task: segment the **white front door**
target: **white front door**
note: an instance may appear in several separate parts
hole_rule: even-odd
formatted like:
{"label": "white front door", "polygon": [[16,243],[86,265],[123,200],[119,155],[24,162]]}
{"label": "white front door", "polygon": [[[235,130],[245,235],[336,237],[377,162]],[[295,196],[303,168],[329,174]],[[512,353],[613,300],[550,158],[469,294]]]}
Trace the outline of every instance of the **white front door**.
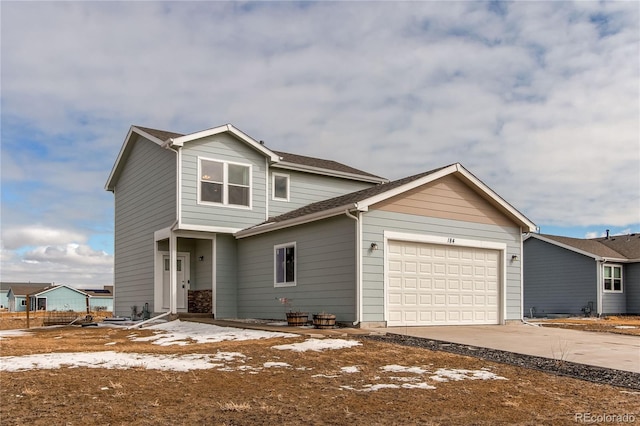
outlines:
{"label": "white front door", "polygon": [[[177,289],[177,309],[183,309],[187,308],[188,293],[190,277],[189,274],[189,253],[178,253],[176,259]],[[163,304],[163,308],[168,309],[170,308],[170,298],[171,294],[170,287],[170,258],[168,254],[162,255],[163,273],[163,292],[162,296]]]}

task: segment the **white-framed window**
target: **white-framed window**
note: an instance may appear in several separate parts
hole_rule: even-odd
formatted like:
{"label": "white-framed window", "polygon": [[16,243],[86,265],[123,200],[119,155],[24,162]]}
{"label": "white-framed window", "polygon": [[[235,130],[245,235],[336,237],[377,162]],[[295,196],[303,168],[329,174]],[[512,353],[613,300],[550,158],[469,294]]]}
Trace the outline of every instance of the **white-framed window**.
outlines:
{"label": "white-framed window", "polygon": [[21,301],[21,305],[24,306],[26,306],[26,299],[22,299]]}
{"label": "white-framed window", "polygon": [[603,267],[603,290],[606,292],[623,292],[623,284],[622,265],[613,265],[605,264]]}
{"label": "white-framed window", "polygon": [[288,174],[274,173],[272,175],[272,190],[273,200],[289,201],[290,187],[290,177]]}
{"label": "white-framed window", "polygon": [[198,197],[199,203],[206,204],[215,204],[227,206],[251,207],[251,183],[252,169],[251,165],[227,162],[218,160],[199,158],[199,180]]}
{"label": "white-framed window", "polygon": [[274,287],[281,287],[296,286],[296,242],[291,242],[274,246]]}

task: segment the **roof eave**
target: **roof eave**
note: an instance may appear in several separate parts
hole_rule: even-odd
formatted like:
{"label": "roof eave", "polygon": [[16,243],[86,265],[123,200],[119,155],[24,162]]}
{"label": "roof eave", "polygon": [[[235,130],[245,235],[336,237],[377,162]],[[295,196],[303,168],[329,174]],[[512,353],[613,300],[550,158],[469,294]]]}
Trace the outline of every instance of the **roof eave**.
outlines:
{"label": "roof eave", "polygon": [[345,205],[327,210],[306,215],[278,222],[271,222],[242,230],[233,235],[237,239],[253,236],[286,228],[303,224],[344,214],[345,212],[354,210],[367,211],[358,205],[358,203],[350,203]]}
{"label": "roof eave", "polygon": [[185,143],[211,136],[227,132],[233,135],[250,146],[257,151],[268,157],[271,162],[276,163],[280,161],[280,157],[250,136],[230,124],[223,125],[186,135],[169,139],[171,146],[178,147],[183,147]]}
{"label": "roof eave", "polygon": [[389,180],[385,178],[338,171],[324,168],[304,165],[283,161],[282,161],[273,166],[278,168],[290,170],[308,172],[330,176],[362,181],[364,182],[380,184],[389,182]]}
{"label": "roof eave", "polygon": [[600,261],[604,261],[605,259],[604,257],[577,248],[543,236],[538,234],[533,233],[526,236],[524,240],[531,238],[535,238],[539,240],[556,246],[594,259]]}
{"label": "roof eave", "polygon": [[132,142],[132,136],[134,133],[143,137],[155,143],[161,147],[165,142],[142,130],[135,126],[131,126],[125,138],[115,162],[113,166],[104,188],[107,191],[114,192],[115,188],[115,184],[120,171],[121,164],[125,157],[129,147]]}

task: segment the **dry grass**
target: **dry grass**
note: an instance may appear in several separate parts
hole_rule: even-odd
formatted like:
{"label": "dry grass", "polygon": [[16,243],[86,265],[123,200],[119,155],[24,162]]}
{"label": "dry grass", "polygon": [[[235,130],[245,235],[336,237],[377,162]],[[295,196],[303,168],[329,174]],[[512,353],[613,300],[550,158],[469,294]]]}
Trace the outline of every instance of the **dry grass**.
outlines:
{"label": "dry grass", "polygon": [[[67,368],[0,373],[0,417],[2,425],[156,425],[218,425],[279,424],[283,425],[366,424],[470,424],[485,425],[507,424],[552,425],[575,424],[575,413],[632,414],[639,420],[640,394],[623,389],[590,383],[468,357],[365,340],[358,346],[349,349],[299,353],[275,350],[272,346],[304,340],[302,338],[228,342],[166,347],[129,340],[133,331],[115,328],[63,327],[38,330],[26,337],[6,338],[0,341],[2,356],[52,352],[103,351],[110,350],[151,354],[215,354],[219,352],[242,352],[247,358],[230,363],[254,369],[223,371],[214,369],[185,372],[147,370],[141,366],[131,369]],[[408,383],[415,377],[408,373],[388,373],[380,368],[392,364],[420,367],[431,372],[441,368],[478,370],[486,369],[509,380],[475,380],[430,382],[436,389],[383,389],[372,392],[357,391],[372,383]],[[265,362],[288,362],[289,368],[262,368]],[[340,371],[344,366],[358,366],[358,372],[348,374]],[[138,336],[151,335],[150,331],[134,330]],[[419,379],[429,381],[429,374]],[[117,344],[104,347],[109,341]]]}
{"label": "dry grass", "polygon": [[567,318],[536,320],[529,321],[547,327],[552,327],[595,332],[606,332],[619,334],[634,335],[640,336],[640,316],[610,316],[599,318],[594,317],[590,318]]}

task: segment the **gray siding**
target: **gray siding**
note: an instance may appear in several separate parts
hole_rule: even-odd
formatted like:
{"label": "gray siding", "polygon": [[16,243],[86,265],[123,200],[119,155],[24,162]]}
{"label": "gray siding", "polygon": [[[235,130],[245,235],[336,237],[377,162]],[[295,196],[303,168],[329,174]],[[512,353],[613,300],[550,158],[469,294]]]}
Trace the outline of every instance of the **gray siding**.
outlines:
{"label": "gray siding", "polygon": [[626,313],[640,315],[640,263],[636,263],[632,264],[626,264],[624,267],[624,291],[626,295]]}
{"label": "gray siding", "polygon": [[603,308],[602,309],[602,313],[606,315],[620,314],[624,314],[627,312],[626,301],[626,295],[623,287],[623,292],[619,293],[603,292],[602,299]]}
{"label": "gray siding", "polygon": [[[374,242],[383,248],[384,231],[390,231],[437,236],[469,239],[505,243],[507,247],[507,258],[514,254],[520,256],[520,229],[491,225],[442,219],[376,210],[371,210],[363,215],[363,322],[376,322],[385,321],[384,314],[385,295],[384,290],[384,255],[383,250],[369,251],[368,247]],[[520,261],[507,264],[507,271],[506,320],[515,320],[520,319],[521,284],[520,273]]]}
{"label": "gray siding", "polygon": [[218,234],[216,237],[216,291],[217,295],[216,300],[216,318],[238,318],[237,307],[237,242],[233,236],[225,234]]}
{"label": "gray siding", "polygon": [[[338,217],[238,240],[238,315],[243,318],[285,319],[285,314],[289,309],[279,302],[277,298],[288,298],[293,300],[293,309],[313,313],[325,312],[335,314],[338,321],[355,321],[355,293],[356,289],[355,258],[355,222],[345,216]],[[274,245],[296,241],[297,286],[274,288]]]}
{"label": "gray siding", "polygon": [[525,315],[529,315],[530,309],[535,307],[535,314],[539,316],[558,313],[582,314],[581,309],[592,301],[594,312],[597,308],[597,275],[597,264],[594,259],[534,238],[529,238],[524,243],[524,307]]}
{"label": "gray siding", "polygon": [[154,273],[154,231],[171,226],[175,219],[176,165],[175,153],[139,137],[132,148],[129,156],[115,187],[115,244],[114,277],[115,282],[114,315],[127,316],[131,315],[131,306],[136,305],[140,309],[145,303],[149,303],[150,309],[154,312],[153,299]]}
{"label": "gray siding", "polygon": [[[273,217],[315,202],[328,199],[353,192],[373,186],[375,184],[332,177],[281,169],[272,167],[269,176],[269,216]],[[273,200],[272,189],[273,173],[285,174],[289,175],[290,187],[290,202]]]}
{"label": "gray siding", "polygon": [[[228,134],[221,134],[186,143],[182,150],[182,223],[193,225],[226,227],[242,229],[263,222],[266,218],[266,177],[265,173],[266,165],[264,156]],[[252,165],[251,189],[252,197],[252,209],[239,207],[221,206],[203,204],[198,204],[198,157],[210,159]]]}

